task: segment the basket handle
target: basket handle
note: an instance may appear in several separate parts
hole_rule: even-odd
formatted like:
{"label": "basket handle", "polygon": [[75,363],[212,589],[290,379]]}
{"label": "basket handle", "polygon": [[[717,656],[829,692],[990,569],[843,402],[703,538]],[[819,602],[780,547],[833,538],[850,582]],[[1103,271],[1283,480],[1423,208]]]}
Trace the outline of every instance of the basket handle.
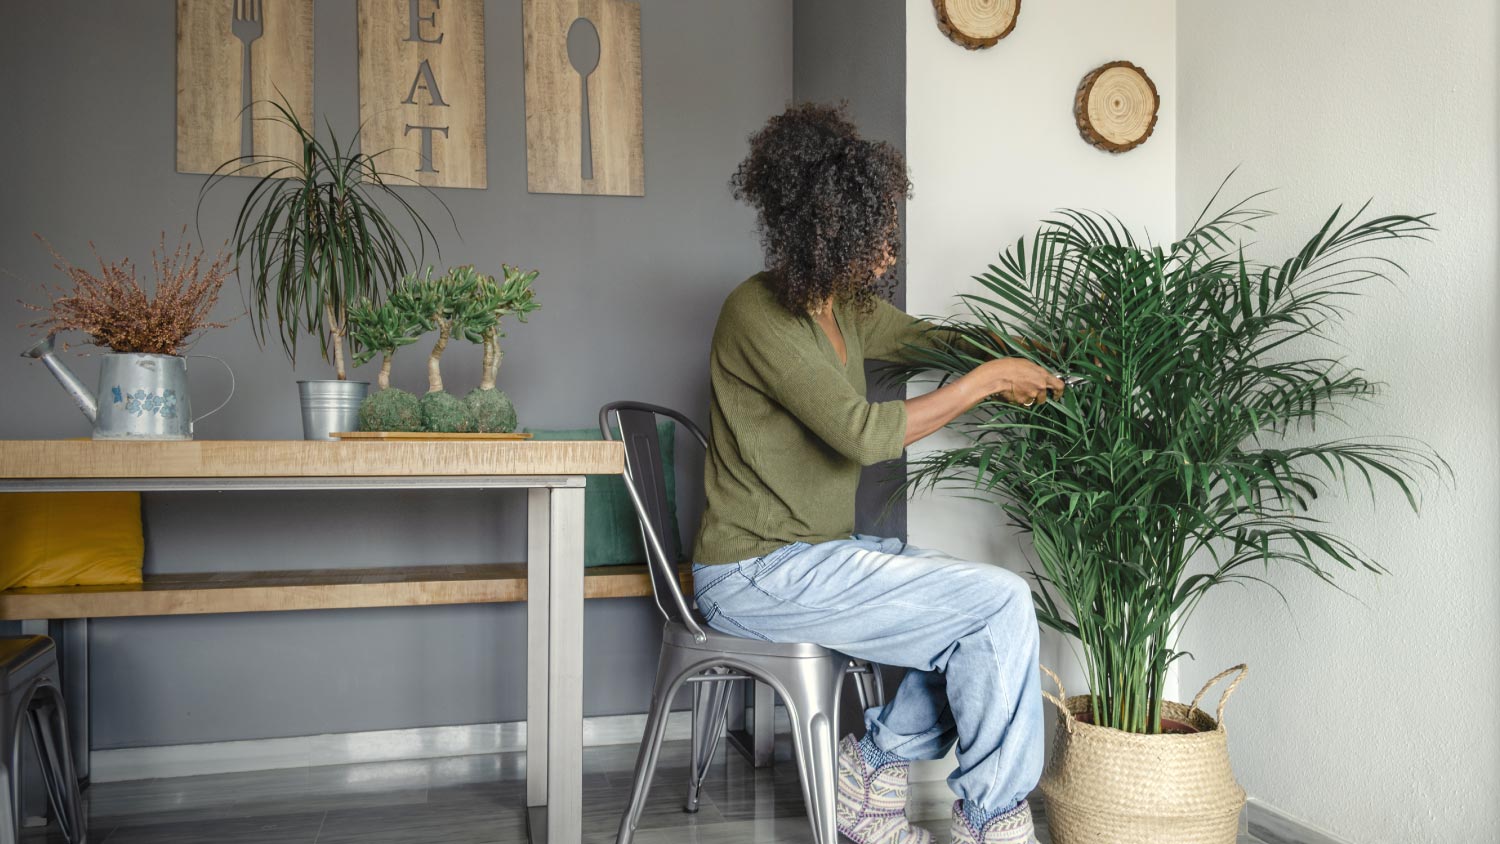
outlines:
{"label": "basket handle", "polygon": [[1054,695],[1044,689],[1041,693],[1044,699],[1056,706],[1063,715],[1065,727],[1070,734],[1073,730],[1076,718],[1065,703],[1066,693],[1062,682],[1058,675],[1044,665],[1039,665],[1041,671],[1047,675],[1056,685],[1058,693]]}
{"label": "basket handle", "polygon": [[1206,682],[1191,703],[1190,709],[1198,709],[1201,700],[1211,687],[1223,679],[1233,674],[1239,674],[1225,690],[1222,695],[1217,708],[1215,720],[1222,727],[1225,706],[1228,700],[1248,673],[1248,664],[1241,664],[1225,670]]}

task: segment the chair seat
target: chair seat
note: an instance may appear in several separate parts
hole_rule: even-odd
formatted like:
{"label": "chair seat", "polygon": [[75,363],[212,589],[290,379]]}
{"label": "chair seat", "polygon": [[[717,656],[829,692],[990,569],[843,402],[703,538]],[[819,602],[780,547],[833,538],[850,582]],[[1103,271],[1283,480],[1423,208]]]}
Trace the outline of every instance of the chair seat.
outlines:
{"label": "chair seat", "polygon": [[10,673],[24,666],[36,658],[47,654],[55,649],[53,641],[47,636],[8,636],[0,638],[0,672]]}
{"label": "chair seat", "polygon": [[670,621],[665,623],[663,631],[663,643],[681,648],[735,654],[803,659],[841,658],[838,653],[827,648],[811,643],[778,643],[728,634],[710,627],[700,619],[699,623],[706,635],[706,641],[697,641],[691,631],[682,622]]}

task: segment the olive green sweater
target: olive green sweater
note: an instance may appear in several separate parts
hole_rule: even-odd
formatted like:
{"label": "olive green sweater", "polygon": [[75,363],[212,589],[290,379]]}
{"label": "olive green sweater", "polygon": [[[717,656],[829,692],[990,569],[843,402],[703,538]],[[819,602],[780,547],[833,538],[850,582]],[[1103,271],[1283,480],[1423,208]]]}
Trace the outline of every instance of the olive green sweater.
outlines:
{"label": "olive green sweater", "polygon": [[739,285],[725,301],[714,334],[710,359],[711,433],[705,468],[706,507],[692,557],[696,563],[723,564],[753,558],[792,542],[817,543],[851,536],[855,522],[855,495],[861,467],[902,456],[907,420],[903,401],[869,402],[866,398],[865,359],[897,360],[908,346],[927,345],[927,325],[882,300],[867,314],[839,304],[833,310],[846,346],[847,363],[841,363],[828,336],[809,314],[793,314],[779,303],[762,274]]}

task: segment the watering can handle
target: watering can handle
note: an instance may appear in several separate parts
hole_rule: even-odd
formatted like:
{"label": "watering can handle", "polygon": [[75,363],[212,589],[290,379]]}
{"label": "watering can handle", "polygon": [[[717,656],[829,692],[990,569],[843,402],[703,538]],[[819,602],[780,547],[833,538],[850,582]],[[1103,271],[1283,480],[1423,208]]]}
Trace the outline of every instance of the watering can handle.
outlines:
{"label": "watering can handle", "polygon": [[1217,708],[1215,720],[1222,727],[1225,706],[1228,700],[1248,673],[1248,664],[1240,664],[1224,671],[1209,680],[1197,694],[1190,705],[1190,709],[1198,709],[1199,703],[1210,688],[1223,679],[1233,674],[1239,673],[1237,677],[1231,682],[1222,695]]}
{"label": "watering can handle", "polygon": [[236,380],[232,370],[225,360],[216,356],[204,354],[189,354],[187,358],[208,358],[216,361],[224,367],[230,378],[230,390],[224,401],[211,410],[192,419],[193,424],[212,415],[225,407],[233,397],[236,387]]}

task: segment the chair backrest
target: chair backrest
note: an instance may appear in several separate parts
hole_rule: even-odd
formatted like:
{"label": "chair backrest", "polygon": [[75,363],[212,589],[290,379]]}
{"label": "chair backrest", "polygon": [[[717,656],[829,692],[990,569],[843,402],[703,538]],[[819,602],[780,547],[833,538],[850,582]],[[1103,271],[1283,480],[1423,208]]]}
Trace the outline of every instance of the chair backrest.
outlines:
{"label": "chair backrest", "polygon": [[614,440],[616,426],[625,449],[625,484],[632,501],[642,532],[655,599],[658,607],[668,620],[683,623],[699,640],[706,638],[680,588],[678,565],[682,541],[672,528],[672,515],[667,496],[657,417],[667,418],[692,434],[702,448],[707,449],[707,441],[701,430],[687,417],[674,410],[641,402],[619,401],[602,406],[599,415],[601,435],[608,440]]}

